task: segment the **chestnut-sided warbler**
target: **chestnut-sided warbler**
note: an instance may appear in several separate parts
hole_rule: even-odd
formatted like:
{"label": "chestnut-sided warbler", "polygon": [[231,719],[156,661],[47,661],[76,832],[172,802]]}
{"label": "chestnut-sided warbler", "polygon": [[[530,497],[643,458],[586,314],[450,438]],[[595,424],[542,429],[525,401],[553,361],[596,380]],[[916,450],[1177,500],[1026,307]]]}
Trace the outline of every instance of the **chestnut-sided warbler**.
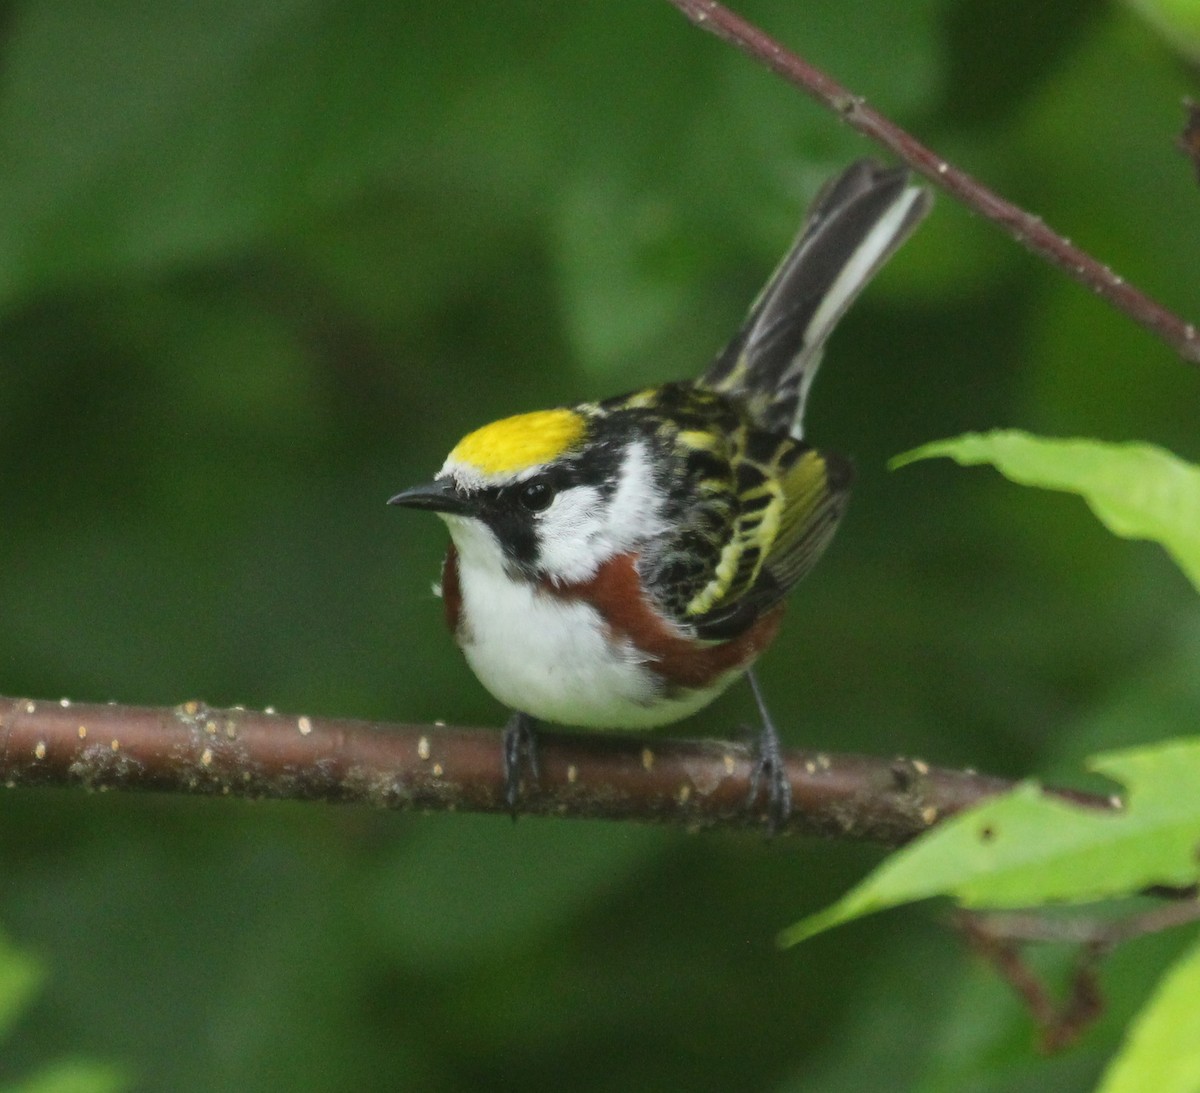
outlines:
{"label": "chestnut-sided warbler", "polygon": [[[515,713],[506,731],[504,753],[509,805],[516,804],[523,753],[537,776],[534,719],[583,728],[640,729],[669,724],[701,710],[747,671],[778,632],[787,594],[826,549],[843,512],[852,476],[848,460],[805,443],[802,426],[805,402],[828,333],[863,287],[931,207],[928,192],[908,184],[908,172],[864,159],[827,183],[810,208],[798,237],[754,304],[739,331],[698,380],[672,382],[601,401],[507,417],[470,433],[455,446],[432,482],[399,493],[388,503],[436,512],[448,525],[451,541],[442,569],[441,590],[448,625],[480,682]],[[775,734],[755,686],[764,725],[759,772],[768,774],[772,816],[785,819],[791,803]]]}

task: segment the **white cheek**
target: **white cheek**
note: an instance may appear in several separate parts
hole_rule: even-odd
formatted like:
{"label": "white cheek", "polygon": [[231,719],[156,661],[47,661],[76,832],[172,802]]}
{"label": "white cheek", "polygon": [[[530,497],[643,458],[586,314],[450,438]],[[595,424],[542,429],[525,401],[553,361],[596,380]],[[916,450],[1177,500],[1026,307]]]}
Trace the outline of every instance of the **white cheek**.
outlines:
{"label": "white cheek", "polygon": [[557,580],[566,583],[586,580],[593,575],[597,567],[611,552],[603,549],[602,544],[605,522],[604,506],[599,490],[590,486],[578,486],[564,491],[556,497],[552,505],[537,520],[539,540],[539,566]]}
{"label": "white cheek", "polygon": [[665,529],[660,516],[661,502],[654,485],[649,455],[643,443],[633,443],[629,448],[618,474],[618,486],[606,502],[597,488],[589,486],[574,487],[561,493],[538,521],[541,567],[556,580],[569,583],[590,579],[600,564],[609,558],[636,548]]}

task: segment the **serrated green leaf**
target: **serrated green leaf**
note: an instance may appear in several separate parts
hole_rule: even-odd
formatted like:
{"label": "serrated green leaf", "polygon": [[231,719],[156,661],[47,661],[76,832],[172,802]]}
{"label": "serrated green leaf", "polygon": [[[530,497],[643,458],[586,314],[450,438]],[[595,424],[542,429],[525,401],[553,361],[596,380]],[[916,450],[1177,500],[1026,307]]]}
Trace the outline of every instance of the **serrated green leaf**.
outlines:
{"label": "serrated green leaf", "polygon": [[1019,907],[1051,902],[1083,902],[1133,893],[1151,884],[1188,885],[1200,876],[1200,737],[1096,757],[1089,766],[1125,782],[1129,790],[1122,811],[1107,812],[1069,804],[1029,783],[953,818],[889,858],[874,873],[834,905],[796,924],[781,935],[780,943],[788,946],[833,926],[882,909],[938,895],[952,896],[964,905],[979,907]]}
{"label": "serrated green leaf", "polygon": [[1079,494],[1110,531],[1123,538],[1152,540],[1162,545],[1200,591],[1200,469],[1151,444],[1115,444],[1085,439],[1052,439],[1035,437],[1019,431],[995,431],[932,442],[894,458],[889,465],[894,469],[922,459],[946,456],[965,466],[990,464],[1014,482]]}
{"label": "serrated green leaf", "polygon": [[1200,978],[1200,945],[1199,941],[1168,971],[1153,996],[1132,1024],[1123,1047],[1106,1072],[1097,1093],[1196,1093],[1200,1088]]}

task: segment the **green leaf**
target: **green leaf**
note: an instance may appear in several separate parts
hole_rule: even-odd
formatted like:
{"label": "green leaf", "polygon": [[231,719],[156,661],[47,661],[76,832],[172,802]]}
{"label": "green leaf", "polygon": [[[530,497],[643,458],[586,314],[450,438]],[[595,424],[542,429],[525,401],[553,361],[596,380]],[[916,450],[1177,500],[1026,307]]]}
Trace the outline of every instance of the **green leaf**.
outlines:
{"label": "green leaf", "polygon": [[1154,995],[1134,1021],[1123,1048],[1107,1070],[1098,1093],[1141,1093],[1150,1089],[1157,1093],[1196,1093],[1200,1088],[1200,998],[1200,941],[1167,972]]}
{"label": "green leaf", "polygon": [[1200,469],[1153,445],[1108,443],[1083,439],[1045,439],[1014,431],[995,431],[932,442],[894,458],[889,465],[894,469],[922,459],[947,456],[964,466],[990,464],[1014,482],[1080,494],[1103,524],[1119,537],[1145,539],[1160,543],[1200,590]]}
{"label": "green leaf", "polygon": [[1121,781],[1129,788],[1123,810],[1107,812],[1069,804],[1029,783],[953,818],[889,858],[874,873],[834,905],[782,932],[779,943],[788,946],[836,925],[893,906],[938,895],[952,896],[965,906],[1018,907],[1053,901],[1080,902],[1130,894],[1152,884],[1188,885],[1200,875],[1200,738],[1191,738],[1100,756],[1089,762],[1092,769]]}
{"label": "green leaf", "polygon": [[1194,62],[1200,61],[1200,7],[1195,0],[1126,0],[1130,7],[1137,12],[1176,49]]}

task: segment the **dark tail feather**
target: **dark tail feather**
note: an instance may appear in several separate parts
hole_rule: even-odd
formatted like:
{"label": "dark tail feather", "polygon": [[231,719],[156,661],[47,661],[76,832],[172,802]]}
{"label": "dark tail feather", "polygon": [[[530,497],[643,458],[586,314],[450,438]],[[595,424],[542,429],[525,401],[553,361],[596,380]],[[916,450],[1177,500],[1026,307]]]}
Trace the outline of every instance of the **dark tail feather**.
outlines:
{"label": "dark tail feather", "polygon": [[930,209],[932,199],[926,190],[910,185],[905,168],[886,168],[873,160],[860,160],[829,182],[813,202],[797,239],[750,310],[743,326],[702,377],[705,384],[743,398],[758,425],[800,438],[807,392],[816,372],[824,342],[838,320],[874,274],[911,233]]}

